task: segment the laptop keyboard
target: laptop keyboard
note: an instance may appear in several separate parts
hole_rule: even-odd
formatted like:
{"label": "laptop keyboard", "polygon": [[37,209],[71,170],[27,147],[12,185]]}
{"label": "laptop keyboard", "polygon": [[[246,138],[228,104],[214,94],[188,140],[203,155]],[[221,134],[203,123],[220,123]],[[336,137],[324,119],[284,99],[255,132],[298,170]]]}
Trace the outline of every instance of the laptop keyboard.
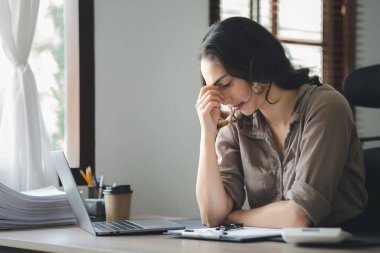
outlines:
{"label": "laptop keyboard", "polygon": [[94,228],[96,232],[116,232],[127,231],[140,230],[145,228],[132,222],[126,220],[122,220],[123,221],[98,222],[94,222],[92,223]]}

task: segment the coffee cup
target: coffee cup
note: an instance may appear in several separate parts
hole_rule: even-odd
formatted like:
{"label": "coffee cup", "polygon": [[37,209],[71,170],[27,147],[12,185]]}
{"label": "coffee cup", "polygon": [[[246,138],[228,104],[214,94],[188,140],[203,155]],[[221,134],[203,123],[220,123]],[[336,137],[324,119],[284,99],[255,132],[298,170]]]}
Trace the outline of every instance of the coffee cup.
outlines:
{"label": "coffee cup", "polygon": [[120,185],[112,187],[107,187],[103,190],[105,205],[106,219],[107,221],[122,220],[128,220],[130,217],[131,202],[132,192],[130,185]]}

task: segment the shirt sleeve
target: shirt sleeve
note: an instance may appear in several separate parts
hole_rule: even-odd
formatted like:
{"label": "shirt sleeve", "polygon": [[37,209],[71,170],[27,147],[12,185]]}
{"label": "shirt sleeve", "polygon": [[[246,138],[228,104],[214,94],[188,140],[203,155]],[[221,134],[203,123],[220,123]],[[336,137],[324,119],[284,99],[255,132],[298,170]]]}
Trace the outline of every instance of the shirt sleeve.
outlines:
{"label": "shirt sleeve", "polygon": [[225,189],[227,193],[233,201],[234,209],[241,209],[245,201],[244,178],[240,153],[240,150],[238,142],[234,137],[232,131],[234,126],[227,125],[220,129],[216,139],[216,149],[218,160],[218,164],[221,177]]}
{"label": "shirt sleeve", "polygon": [[285,198],[293,200],[304,209],[314,224],[317,225],[325,218],[329,215],[332,210],[332,201],[342,175],[350,148],[350,144],[355,126],[352,112],[345,98],[335,90],[322,91],[314,97],[305,110],[305,120],[300,120],[303,128],[301,143],[301,150],[300,157],[295,168],[295,180],[290,190],[286,193]]}

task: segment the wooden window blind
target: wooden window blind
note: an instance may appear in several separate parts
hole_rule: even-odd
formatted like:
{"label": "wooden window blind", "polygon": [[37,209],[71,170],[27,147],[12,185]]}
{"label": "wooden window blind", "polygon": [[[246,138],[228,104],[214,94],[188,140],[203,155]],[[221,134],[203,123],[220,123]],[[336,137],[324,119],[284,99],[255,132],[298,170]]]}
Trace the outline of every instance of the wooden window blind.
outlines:
{"label": "wooden window blind", "polygon": [[[301,52],[297,57],[300,63],[307,62],[318,63],[320,66],[320,74],[323,78],[324,83],[330,84],[339,89],[345,76],[354,69],[355,63],[356,0],[328,0],[312,1],[321,8],[316,9],[310,8],[310,2],[301,0],[283,1],[285,0],[247,0],[243,1],[231,0],[210,0],[210,25],[226,17],[235,16],[245,16],[255,20],[265,27],[278,37],[281,42],[295,52]],[[293,27],[288,24],[286,17],[290,15],[293,8],[289,8],[290,3],[297,4],[305,8],[296,11],[299,18],[300,24],[304,21],[320,19],[320,27],[318,28],[314,25],[312,29]],[[316,35],[308,38],[303,36],[301,32]],[[309,53],[303,60],[302,51]],[[236,10],[238,4],[242,5],[240,12]],[[321,17],[317,17],[320,12]],[[317,16],[311,16],[313,13]],[[298,32],[299,35],[293,35]]]}
{"label": "wooden window blind", "polygon": [[211,25],[219,21],[220,19],[220,0],[209,0],[209,24]]}
{"label": "wooden window blind", "polygon": [[356,29],[356,0],[325,0],[323,4],[324,10],[324,40],[326,41],[323,52],[323,65],[324,81],[333,85],[337,88],[339,88],[343,80],[355,67],[355,55],[356,47],[355,43]]}

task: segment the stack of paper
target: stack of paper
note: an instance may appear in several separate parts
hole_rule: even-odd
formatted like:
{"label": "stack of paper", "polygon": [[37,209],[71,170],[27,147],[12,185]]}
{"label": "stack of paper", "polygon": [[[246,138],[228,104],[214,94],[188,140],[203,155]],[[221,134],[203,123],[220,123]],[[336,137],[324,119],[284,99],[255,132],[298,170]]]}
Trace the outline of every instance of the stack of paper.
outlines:
{"label": "stack of paper", "polygon": [[54,187],[50,187],[21,193],[9,188],[3,184],[0,183],[0,229],[13,229],[60,225],[75,224],[76,220],[71,207],[64,192],[59,191]]}

